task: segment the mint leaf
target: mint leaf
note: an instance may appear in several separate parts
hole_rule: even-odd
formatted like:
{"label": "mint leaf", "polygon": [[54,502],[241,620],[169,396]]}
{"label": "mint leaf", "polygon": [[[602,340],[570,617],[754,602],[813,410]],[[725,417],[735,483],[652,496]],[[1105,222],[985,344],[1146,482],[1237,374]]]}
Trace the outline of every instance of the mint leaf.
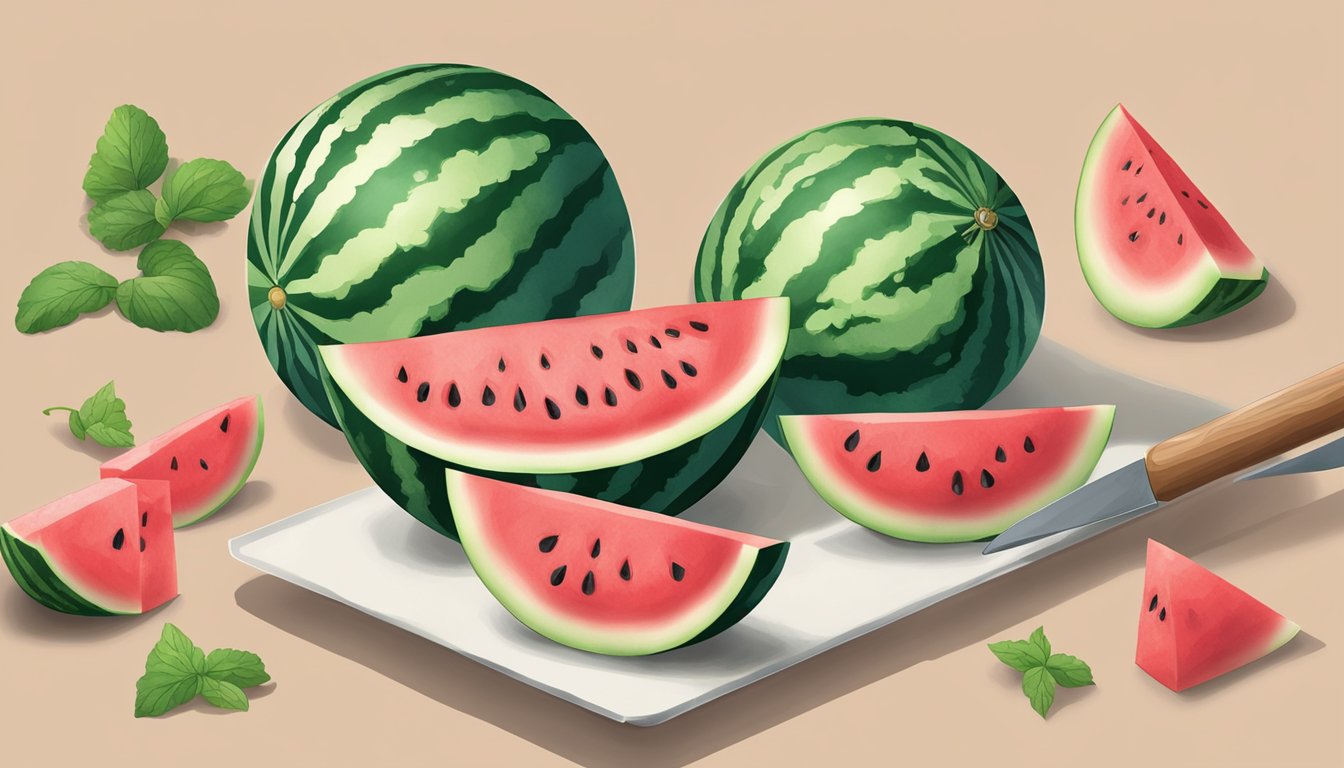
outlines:
{"label": "mint leaf", "polygon": [[1044,665],[1047,658],[1036,644],[1028,641],[1002,641],[989,644],[989,649],[1005,664],[1019,671],[1024,672],[1032,668]]}
{"label": "mint leaf", "polygon": [[162,204],[155,212],[159,222],[166,226],[165,220],[184,219],[201,222],[223,221],[232,218],[246,206],[250,198],[243,174],[224,161],[206,158],[189,161],[176,169],[164,182]]}
{"label": "mint leaf", "polygon": [[264,664],[258,656],[250,652],[232,649],[221,648],[211,652],[206,658],[206,673],[208,677],[220,681],[230,683],[242,689],[267,683],[271,678],[265,670]]}
{"label": "mint leaf", "polygon": [[88,213],[90,233],[106,247],[116,251],[123,251],[144,245],[158,239],[166,229],[155,217],[156,197],[148,190],[137,190],[118,195],[97,204]]}
{"label": "mint leaf", "polygon": [[1052,651],[1050,642],[1046,637],[1043,630],[1043,626],[1039,626],[1028,638],[1030,642],[1040,649],[1042,658],[1042,663],[1051,655]]}
{"label": "mint leaf", "polygon": [[132,424],[125,414],[125,404],[115,393],[115,382],[111,380],[86,400],[78,410],[63,406],[51,407],[43,410],[44,416],[56,411],[69,411],[69,429],[80,440],[85,439],[86,434],[102,445],[110,447],[133,447],[134,440],[131,430]]}
{"label": "mint leaf", "polygon": [[249,702],[242,689],[233,683],[205,676],[202,680],[201,694],[209,703],[219,708],[241,711],[247,711],[249,707]]}
{"label": "mint leaf", "polygon": [[143,189],[163,174],[168,160],[166,137],[156,121],[141,109],[132,105],[123,105],[115,109],[105,126],[103,135],[98,141],[83,182],[83,190],[96,202],[104,202],[122,193]]}
{"label": "mint leaf", "polygon": [[1024,693],[1028,698],[1034,710],[1044,718],[1053,704],[1056,683],[1053,677],[1046,671],[1045,667],[1036,667],[1024,672],[1022,688]]}
{"label": "mint leaf", "polygon": [[1064,654],[1053,654],[1048,659],[1044,666],[1056,682],[1063,687],[1078,687],[1095,684],[1090,667],[1083,661],[1073,656]]}
{"label": "mint leaf", "polygon": [[21,333],[33,334],[69,324],[82,314],[99,310],[111,302],[116,293],[117,279],[91,263],[67,260],[47,268],[38,274],[23,291],[19,299],[15,322],[16,327]]}
{"label": "mint leaf", "polygon": [[163,628],[161,638],[146,658],[145,673],[136,683],[135,717],[151,717],[161,715],[189,701],[202,691],[205,667],[205,655],[174,624],[168,623]]}
{"label": "mint leaf", "polygon": [[171,623],[166,623],[162,631],[161,639],[152,650],[147,660],[147,671],[163,671],[169,673],[203,675],[205,671],[205,654],[179,629]]}
{"label": "mint leaf", "polygon": [[70,430],[75,437],[81,441],[85,439],[87,432],[79,415],[78,411],[70,410],[68,421],[68,425]]}
{"label": "mint leaf", "polygon": [[219,313],[219,302],[215,286],[207,268],[184,243],[174,240],[159,240],[147,246],[140,254],[137,263],[143,274],[121,284],[117,289],[115,299],[120,313],[136,325],[159,331],[193,332],[210,325]]}

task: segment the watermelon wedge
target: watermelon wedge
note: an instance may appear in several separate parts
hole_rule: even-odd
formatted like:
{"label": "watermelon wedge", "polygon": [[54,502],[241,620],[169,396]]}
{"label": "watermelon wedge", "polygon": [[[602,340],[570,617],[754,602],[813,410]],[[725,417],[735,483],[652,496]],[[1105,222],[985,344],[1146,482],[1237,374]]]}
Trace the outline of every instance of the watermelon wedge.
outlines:
{"label": "watermelon wedge", "polygon": [[264,418],[260,397],[240,398],[205,412],[144,444],[104,463],[99,470],[103,478],[147,479],[164,481],[170,484],[173,505],[172,518],[175,527],[184,527],[212,515],[239,491],[251,473],[259,456],[264,436]]}
{"label": "watermelon wedge", "polygon": [[178,595],[174,537],[168,484],[157,481],[128,482],[110,478],[66,496],[0,526],[0,554],[19,586],[32,598],[50,609],[71,614],[94,616],[143,613],[157,607]]}
{"label": "watermelon wedge", "polygon": [[1296,635],[1300,628],[1247,593],[1184,556],[1151,539],[1148,543],[1144,590],[1140,609],[1136,664],[1161,684],[1178,693],[1259,659],[1284,645]]}
{"label": "watermelon wedge", "polygon": [[1108,441],[1114,417],[1114,405],[1011,410],[896,414],[786,415],[779,420],[788,446],[806,477],[826,502],[854,522],[890,536],[920,542],[965,542],[997,535],[1014,523],[1086,482]]}
{"label": "watermelon wedge", "polygon": [[1097,300],[1116,317],[1135,326],[1154,328],[1182,326],[1213,319],[1248,303],[1263,291],[1268,279],[1268,272],[1208,199],[1164,149],[1122,105],[1117,105],[1107,116],[1092,141],[1084,163],[1075,204],[1075,238],[1082,271]]}
{"label": "watermelon wedge", "polygon": [[513,616],[537,633],[567,646],[596,653],[623,656],[655,654],[705,640],[735,625],[759,603],[775,582],[787,555],[788,543],[717,528],[571,494],[535,489],[450,470],[446,471],[446,484],[465,554],[487,588]]}
{"label": "watermelon wedge", "polygon": [[675,515],[710,491],[736,464],[759,429],[775,383],[788,332],[788,299],[772,298],[666,307],[473,330],[400,340],[320,347],[334,412],[361,462],[382,489],[414,516],[440,532],[455,537],[455,526],[442,481],[443,469],[454,468],[533,486],[576,493]]}

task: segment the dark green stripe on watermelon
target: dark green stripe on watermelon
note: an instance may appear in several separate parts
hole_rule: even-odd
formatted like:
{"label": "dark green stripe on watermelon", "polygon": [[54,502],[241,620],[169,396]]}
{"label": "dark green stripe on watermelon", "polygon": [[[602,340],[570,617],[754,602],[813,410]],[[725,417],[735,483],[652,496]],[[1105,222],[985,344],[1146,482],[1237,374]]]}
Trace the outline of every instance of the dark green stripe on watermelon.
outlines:
{"label": "dark green stripe on watermelon", "polygon": [[6,529],[0,527],[0,554],[18,585],[37,602],[55,611],[71,614],[89,616],[110,616],[115,614],[87,600],[60,579],[40,551],[15,537]]}
{"label": "dark green stripe on watermelon", "polygon": [[1226,278],[1221,278],[1199,304],[1190,313],[1180,320],[1165,327],[1172,328],[1196,324],[1219,317],[1243,306],[1261,294],[1267,286],[1269,274],[1265,270],[1259,280],[1249,280]]}
{"label": "dark green stripe on watermelon", "polygon": [[386,495],[423,524],[453,539],[458,539],[444,483],[445,469],[451,468],[512,483],[573,493],[669,515],[680,514],[715,488],[744,455],[765,420],[777,378],[777,372],[761,390],[729,419],[699,438],[643,460],[614,467],[576,473],[530,474],[492,472],[449,463],[401,443],[368,420],[326,375],[322,376],[333,410],[356,456]]}

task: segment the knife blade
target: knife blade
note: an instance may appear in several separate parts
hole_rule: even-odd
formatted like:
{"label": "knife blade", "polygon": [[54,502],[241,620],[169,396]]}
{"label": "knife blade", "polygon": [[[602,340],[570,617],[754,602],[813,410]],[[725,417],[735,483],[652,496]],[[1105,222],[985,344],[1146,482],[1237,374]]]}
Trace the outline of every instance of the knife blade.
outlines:
{"label": "knife blade", "polygon": [[1269,477],[1325,471],[1344,467],[1344,438],[1340,438],[1303,454],[1273,465],[1256,470],[1245,475],[1240,480],[1251,480]]}
{"label": "knife blade", "polygon": [[1158,443],[1142,458],[1073,491],[1009,527],[982,550],[987,555],[1085,525],[1121,516],[1130,519],[1144,515],[1183,495],[1297,447],[1344,428],[1344,365],[1338,365],[1249,405]]}

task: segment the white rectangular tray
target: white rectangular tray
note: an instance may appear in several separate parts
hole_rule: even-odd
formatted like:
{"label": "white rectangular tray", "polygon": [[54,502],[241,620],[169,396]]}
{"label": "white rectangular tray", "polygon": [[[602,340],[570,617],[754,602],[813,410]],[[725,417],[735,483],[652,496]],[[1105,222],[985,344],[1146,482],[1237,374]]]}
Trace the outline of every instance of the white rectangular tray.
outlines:
{"label": "white rectangular tray", "polygon": [[[419,525],[374,487],[337,499],[231,540],[230,551],[242,562],[415,633],[535,687],[617,721],[644,726],[655,725],[960,592],[1037,560],[1116,523],[1106,522],[990,556],[980,555],[983,544],[927,545],[892,540],[848,522],[819,499],[785,453],[762,433],[730,478],[684,516],[690,519],[793,541],[778,583],[751,615],[729,631],[695,646],[641,659],[605,657],[566,648],[539,637],[513,619],[478,581],[458,545]],[[1106,473],[1136,458],[1155,442],[1225,412],[1224,408],[1197,397],[1152,385],[1098,366],[1044,339],[1021,376],[990,406],[1004,408],[1037,405],[1112,403],[1118,405],[1115,431],[1095,474]]]}

